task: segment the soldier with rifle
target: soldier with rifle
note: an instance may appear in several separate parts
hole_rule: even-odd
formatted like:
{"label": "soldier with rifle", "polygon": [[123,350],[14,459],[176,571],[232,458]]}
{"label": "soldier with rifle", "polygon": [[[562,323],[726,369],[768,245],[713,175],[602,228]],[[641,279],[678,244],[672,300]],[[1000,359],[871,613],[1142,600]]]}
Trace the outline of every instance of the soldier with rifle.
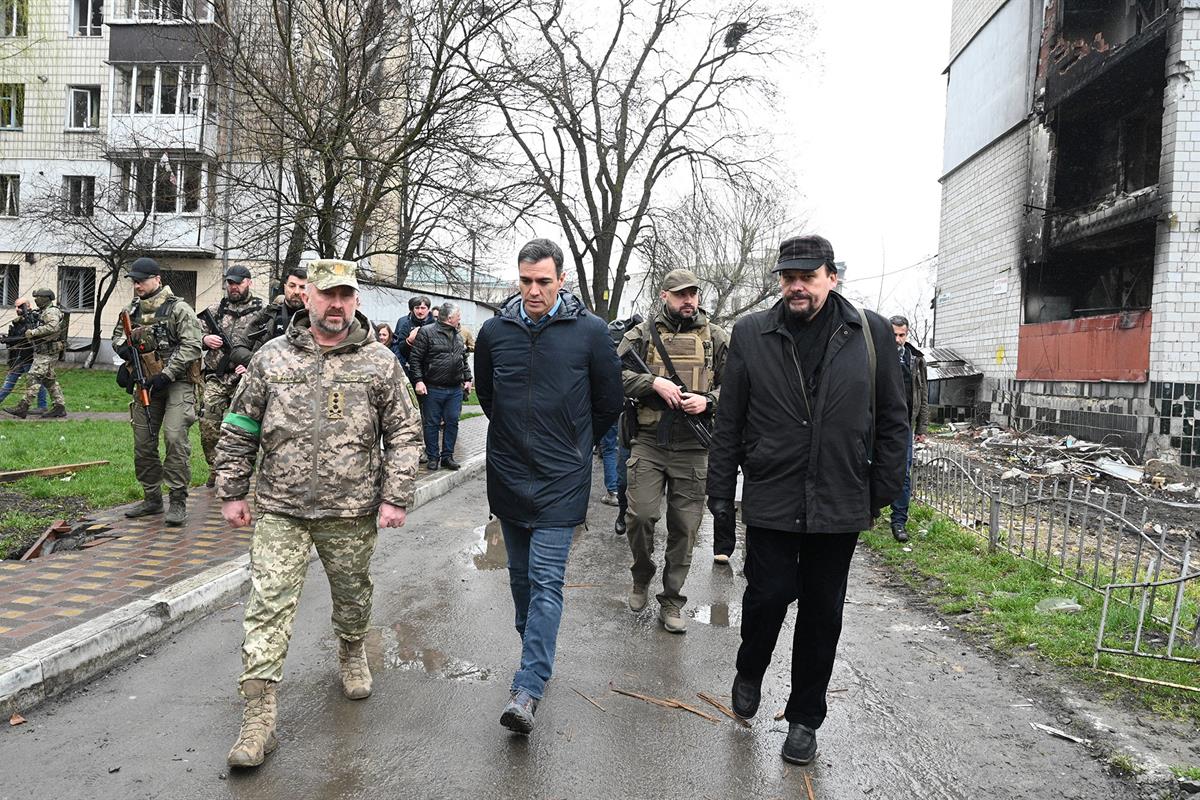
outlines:
{"label": "soldier with rifle", "polygon": [[626,527],[633,560],[629,607],[637,613],[647,606],[649,584],[656,570],[653,558],[655,526],[662,513],[662,496],[667,495],[667,534],[662,592],[658,594],[659,618],[667,632],[686,633],[682,611],[687,598],[682,593],[703,511],[711,423],[719,396],[720,376],[729,340],[725,331],[709,322],[699,303],[699,281],[690,271],[679,269],[669,272],[662,285],[658,312],[626,332],[619,347],[625,396],[637,403],[635,428],[630,422]]}
{"label": "soldier with rifle", "polygon": [[205,378],[202,415],[200,421],[201,444],[210,469],[207,486],[214,487],[215,477],[213,469],[217,441],[220,435],[221,425],[248,360],[238,363],[233,358],[234,341],[250,330],[253,319],[264,307],[263,300],[251,293],[252,280],[249,268],[236,264],[229,267],[224,274],[225,296],[198,314],[204,333],[202,341],[204,349],[202,364]]}
{"label": "soldier with rifle", "polygon": [[49,392],[53,404],[43,418],[66,418],[64,394],[55,374],[54,365],[63,351],[67,332],[64,312],[55,302],[55,293],[47,288],[39,288],[33,292],[34,301],[38,308],[36,324],[31,323],[24,333],[24,338],[32,345],[34,353],[25,394],[20,402],[13,409],[4,409],[5,413],[24,419],[28,414],[31,403],[43,388]]}
{"label": "soldier with rifle", "polygon": [[[114,351],[126,362],[118,372],[118,383],[134,396],[130,405],[134,442],[134,462],[136,477],[143,488],[144,500],[124,515],[134,518],[163,512],[162,484],[168,485],[170,504],[163,521],[170,526],[186,523],[186,500],[191,478],[189,429],[196,420],[201,382],[200,364],[202,329],[192,308],[163,284],[159,265],[153,258],[140,257],[131,264],[126,275],[133,283],[135,298],[122,313],[111,338]],[[166,459],[159,457],[159,430],[166,442]]]}
{"label": "soldier with rifle", "polygon": [[245,327],[231,332],[232,344],[231,360],[236,365],[247,365],[252,355],[267,342],[285,333],[293,316],[305,308],[305,298],[307,286],[307,269],[303,266],[293,266],[286,270],[281,294],[271,303],[253,315]]}
{"label": "soldier with rifle", "polygon": [[[20,377],[31,370],[33,358],[33,346],[25,336],[26,331],[36,328],[40,321],[37,312],[32,309],[28,299],[19,297],[15,305],[17,317],[10,323],[6,336],[0,342],[8,347],[7,365],[8,371],[3,384],[0,388],[0,402],[4,401],[15,389]],[[37,397],[37,411],[42,414],[46,410],[48,393],[43,385]]]}

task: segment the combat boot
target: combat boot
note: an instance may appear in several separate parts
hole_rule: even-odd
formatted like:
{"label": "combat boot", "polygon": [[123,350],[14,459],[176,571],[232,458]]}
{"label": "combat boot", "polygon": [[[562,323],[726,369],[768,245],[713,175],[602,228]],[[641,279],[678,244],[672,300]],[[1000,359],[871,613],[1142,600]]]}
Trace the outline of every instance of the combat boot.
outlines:
{"label": "combat boot", "polygon": [[186,490],[171,490],[169,494],[169,506],[164,518],[164,523],[173,526],[182,526],[187,520],[187,515],[186,504],[187,494]]}
{"label": "combat boot", "polygon": [[4,412],[13,416],[24,419],[28,416],[30,406],[28,401],[22,399],[15,407],[3,409]]}
{"label": "combat boot", "polygon": [[372,678],[367,659],[365,647],[365,639],[350,641],[339,637],[339,669],[345,696],[350,699],[364,699],[370,696],[372,689]]}
{"label": "combat boot", "polygon": [[59,403],[53,405],[43,416],[44,419],[59,418],[65,418],[67,415],[64,404]]}
{"label": "combat boot", "polygon": [[274,682],[252,679],[241,683],[241,692],[245,700],[242,722],[237,741],[227,756],[227,762],[230,767],[254,767],[262,764],[266,756],[276,749],[278,742],[276,736],[277,705],[276,686]]}
{"label": "combat boot", "polygon": [[146,492],[143,501],[124,513],[125,518],[137,518],[150,515],[163,513],[163,500],[161,490],[155,490]]}

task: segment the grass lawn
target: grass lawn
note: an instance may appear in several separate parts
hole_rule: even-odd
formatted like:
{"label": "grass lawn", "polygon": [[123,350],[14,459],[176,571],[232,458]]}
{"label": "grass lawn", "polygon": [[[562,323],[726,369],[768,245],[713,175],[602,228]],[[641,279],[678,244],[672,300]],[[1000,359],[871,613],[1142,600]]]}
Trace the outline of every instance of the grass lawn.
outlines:
{"label": "grass lawn", "polygon": [[[993,647],[1003,652],[1035,652],[1108,699],[1130,702],[1168,717],[1200,723],[1200,694],[1106,676],[1090,668],[1104,596],[1063,579],[1034,564],[1002,551],[988,555],[986,541],[937,515],[927,507],[914,506],[909,528],[923,532],[913,535],[909,553],[891,537],[886,517],[863,538],[906,582],[964,629],[987,637]],[[1200,676],[1198,665],[1102,654],[1099,669],[1196,687]],[[1110,606],[1107,645],[1113,646],[1137,624],[1134,610],[1114,603]],[[1073,614],[1042,614],[1033,608],[1040,599],[1057,596],[1077,599],[1083,610]],[[1177,646],[1175,655],[1197,658],[1199,651]],[[1194,607],[1183,619],[1196,619]],[[1184,602],[1195,604],[1189,594]]]}
{"label": "grass lawn", "polygon": [[[0,452],[6,471],[108,459],[108,465],[86,469],[66,478],[27,478],[0,486],[0,558],[25,545],[57,518],[68,517],[85,509],[103,508],[141,499],[142,491],[134,475],[131,424],[122,421],[79,420],[60,423],[0,422]],[[198,426],[191,428],[193,486],[207,481],[208,469],[200,446]]]}
{"label": "grass lawn", "polygon": [[[68,411],[121,412],[128,408],[129,396],[116,384],[114,371],[106,369],[57,368],[56,373],[64,392]],[[24,392],[27,379],[27,375],[18,383],[16,392],[10,395],[4,403],[4,407],[12,407],[19,401]]]}

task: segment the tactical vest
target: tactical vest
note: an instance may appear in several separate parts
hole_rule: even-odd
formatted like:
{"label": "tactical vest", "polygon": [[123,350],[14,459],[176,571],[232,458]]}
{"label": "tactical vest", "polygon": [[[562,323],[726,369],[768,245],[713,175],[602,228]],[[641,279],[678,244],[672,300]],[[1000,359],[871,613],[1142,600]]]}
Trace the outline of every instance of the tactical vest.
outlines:
{"label": "tactical vest", "polygon": [[156,297],[149,302],[135,298],[129,310],[132,327],[148,329],[138,337],[143,343],[150,339],[153,343],[153,348],[160,360],[165,364],[179,344],[177,333],[169,323],[172,308],[179,299],[173,294],[157,302],[160,298]]}
{"label": "tactical vest", "polygon": [[[228,296],[223,297],[217,305],[209,308],[218,323],[224,330],[225,335],[230,338],[230,345],[239,339],[241,334],[249,332],[249,326],[255,315],[264,308],[264,301],[257,296],[252,295],[240,308],[231,308]],[[211,374],[216,372],[224,356],[223,350],[207,350],[201,355],[206,374]],[[232,372],[232,364],[228,369]]]}
{"label": "tactical vest", "polygon": [[56,311],[59,316],[58,328],[56,332],[40,336],[32,342],[35,353],[46,355],[57,355],[64,351],[67,334],[67,328],[69,324],[69,317],[59,304],[48,305],[46,309],[39,310],[36,323],[29,326],[29,331],[43,325],[48,311]]}
{"label": "tactical vest", "polygon": [[[659,331],[662,341],[679,377],[692,393],[706,394],[711,386],[714,356],[710,330],[710,326],[706,324],[699,328],[677,333]],[[647,347],[645,359],[647,365],[656,376],[669,378],[666,368],[648,330],[643,342]]]}

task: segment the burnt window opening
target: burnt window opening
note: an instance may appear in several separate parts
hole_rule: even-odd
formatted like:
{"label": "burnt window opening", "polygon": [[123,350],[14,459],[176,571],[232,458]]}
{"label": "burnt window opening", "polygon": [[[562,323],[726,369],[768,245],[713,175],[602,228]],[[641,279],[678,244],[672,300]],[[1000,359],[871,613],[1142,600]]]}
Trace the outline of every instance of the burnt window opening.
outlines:
{"label": "burnt window opening", "polygon": [[1161,148],[1162,115],[1160,107],[1158,116],[1141,112],[1132,114],[1119,121],[1118,144],[1120,172],[1118,178],[1118,190],[1128,193],[1158,183]]}
{"label": "burnt window opening", "polygon": [[1076,45],[1082,44],[1102,52],[1112,47],[1120,45],[1143,31],[1167,10],[1167,0],[1135,0],[1131,3],[1124,0],[1059,0],[1057,27],[1060,39]]}
{"label": "burnt window opening", "polygon": [[1026,270],[1024,285],[1024,322],[1028,324],[1111,314],[1150,308],[1154,252],[1154,224],[1143,224],[1124,234],[1123,241],[1105,246],[1085,247],[1053,253],[1048,261],[1029,265]]}

